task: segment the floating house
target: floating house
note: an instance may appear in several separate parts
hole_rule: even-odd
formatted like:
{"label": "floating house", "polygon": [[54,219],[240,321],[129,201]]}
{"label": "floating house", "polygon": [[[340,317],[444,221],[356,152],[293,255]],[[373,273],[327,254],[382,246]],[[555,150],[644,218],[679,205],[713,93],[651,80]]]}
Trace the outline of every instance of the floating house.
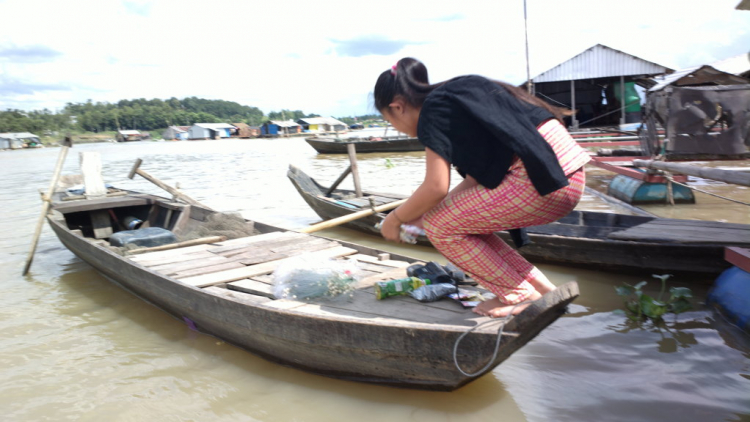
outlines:
{"label": "floating house", "polygon": [[165,130],[162,135],[162,138],[166,140],[188,140],[190,126],[171,126]]}
{"label": "floating house", "polygon": [[[750,80],[731,73],[725,72],[708,65],[704,65],[679,70],[669,75],[641,82],[650,85],[646,92],[645,142],[641,142],[649,155],[662,154],[671,157],[689,157],[697,159],[736,158],[747,158],[750,139]],[[665,131],[664,138],[657,136],[657,127],[663,127]]]}
{"label": "floating house", "polygon": [[318,133],[339,132],[347,130],[347,124],[331,117],[313,117],[311,118],[302,118],[297,120],[297,123],[302,127],[303,131],[308,132]]}
{"label": "floating house", "polygon": [[572,58],[536,76],[531,79],[532,91],[536,96],[554,105],[566,107],[578,111],[569,120],[568,125],[574,128],[581,126],[607,126],[640,122],[642,100],[635,87],[636,81],[643,78],[670,73],[674,70],[603,45],[597,44]]}
{"label": "floating house", "polygon": [[123,142],[140,141],[144,138],[141,132],[137,130],[118,130],[116,136],[116,142]]}
{"label": "floating house", "polygon": [[34,134],[26,132],[19,132],[15,133],[0,133],[0,149],[19,149],[27,147],[34,147],[42,145],[38,136]]}
{"label": "floating house", "polygon": [[236,130],[235,126],[225,123],[197,123],[190,127],[188,138],[189,140],[212,139],[229,138],[234,130]]}
{"label": "floating house", "polygon": [[293,134],[297,134],[302,132],[301,126],[297,123],[291,120],[283,121],[276,121],[272,120],[265,123],[261,126],[261,136],[269,137],[282,136]]}
{"label": "floating house", "polygon": [[260,128],[255,126],[250,126],[245,123],[232,123],[237,129],[232,133],[232,137],[245,138],[256,138],[260,136]]}

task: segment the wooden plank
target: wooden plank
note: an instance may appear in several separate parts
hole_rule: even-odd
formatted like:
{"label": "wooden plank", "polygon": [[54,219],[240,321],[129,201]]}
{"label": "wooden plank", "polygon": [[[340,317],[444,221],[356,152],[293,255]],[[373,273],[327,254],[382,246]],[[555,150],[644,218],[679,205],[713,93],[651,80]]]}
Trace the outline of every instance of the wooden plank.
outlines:
{"label": "wooden plank", "polygon": [[94,233],[94,237],[97,239],[101,239],[108,238],[113,234],[113,229],[111,219],[108,210],[95,210],[89,212],[90,216]]}
{"label": "wooden plank", "polygon": [[59,203],[55,204],[55,210],[65,214],[76,212],[87,211],[104,208],[114,208],[146,205],[153,204],[155,201],[151,198],[144,197],[126,196],[128,197],[110,198],[100,198],[83,201],[79,201],[64,203]]}
{"label": "wooden plank", "polygon": [[273,292],[273,288],[271,285],[252,279],[243,279],[226,284],[228,289],[270,298],[275,299]]}
{"label": "wooden plank", "polygon": [[198,257],[192,257],[197,254],[189,255],[177,262],[161,263],[157,265],[148,265],[140,264],[148,267],[152,270],[165,274],[172,274],[178,272],[201,267],[208,265],[215,265],[220,263],[233,262],[233,261],[221,256],[214,255],[204,250]]}
{"label": "wooden plank", "polygon": [[157,259],[176,257],[193,253],[206,251],[214,246],[206,244],[202,245],[189,246],[185,248],[173,249],[162,251],[150,252],[138,255],[132,255],[127,257],[131,260],[139,263],[159,260]]}
{"label": "wooden plank", "polygon": [[747,272],[750,272],[750,249],[746,248],[732,247],[726,247],[725,250],[725,260],[730,263],[738,267]]}
{"label": "wooden plank", "polygon": [[213,253],[222,254],[252,245],[256,245],[273,242],[282,239],[288,239],[308,237],[299,233],[291,232],[271,232],[268,233],[224,241],[217,244],[218,246],[211,250]]}
{"label": "wooden plank", "polygon": [[357,288],[360,289],[368,288],[372,286],[377,282],[387,280],[391,280],[403,278],[407,276],[405,267],[400,267],[398,268],[393,268],[387,271],[383,272],[370,276],[361,278],[358,282]]}
{"label": "wooden plank", "polygon": [[[333,241],[309,236],[305,236],[300,238],[282,239],[274,239],[227,251],[219,254],[226,257],[231,257],[235,255],[241,255],[249,256],[271,252],[299,249],[304,248],[308,245],[312,246],[325,243],[333,243]],[[212,250],[211,252],[217,253]]]}
{"label": "wooden plank", "polygon": [[[198,287],[204,287],[238,280],[272,272],[282,263],[293,258],[287,258],[279,260],[253,265],[242,268],[233,269],[210,274],[180,279],[184,283]],[[314,258],[318,258],[323,259],[341,257],[357,253],[355,249],[340,246],[333,248],[327,249],[309,254]]]}
{"label": "wooden plank", "polygon": [[213,265],[205,265],[198,268],[188,269],[173,273],[170,275],[174,278],[182,278],[202,275],[227,270],[238,268],[243,268],[246,266],[238,262],[226,262]]}
{"label": "wooden plank", "polygon": [[298,311],[307,312],[313,315],[347,315],[352,316],[352,312],[364,313],[390,319],[398,319],[415,322],[431,323],[440,320],[453,319],[467,312],[458,305],[453,309],[426,306],[430,304],[421,303],[408,296],[392,297],[382,300],[377,300],[371,292],[356,289],[353,293],[353,300],[330,300],[325,302],[309,303],[294,310]]}
{"label": "wooden plank", "polygon": [[677,224],[673,221],[665,221],[659,219],[607,235],[609,239],[651,242],[664,243],[664,242],[683,243],[718,244],[728,246],[740,246],[750,244],[750,230],[737,229],[731,225],[725,226],[713,225],[691,224],[687,222],[683,224]]}
{"label": "wooden plank", "polygon": [[273,252],[267,252],[258,254],[256,253],[246,253],[239,256],[243,258],[239,261],[245,265],[253,265],[259,263],[275,260],[317,251],[327,249],[341,245],[337,242],[328,242],[326,243],[321,243],[310,245],[304,245],[303,247],[290,249],[277,253]]}
{"label": "wooden plank", "polygon": [[351,257],[351,258],[356,259],[360,261],[386,266],[393,267],[406,267],[412,265],[405,261],[391,260],[378,260],[378,258],[373,256],[361,254],[358,254]]}
{"label": "wooden plank", "polygon": [[173,254],[169,256],[161,257],[157,257],[153,259],[141,259],[137,260],[132,258],[145,256],[143,255],[136,255],[132,257],[128,257],[133,261],[146,267],[151,267],[155,269],[162,265],[174,264],[187,261],[200,260],[216,257],[217,256],[207,251],[195,251],[197,252],[188,253],[181,255]]}

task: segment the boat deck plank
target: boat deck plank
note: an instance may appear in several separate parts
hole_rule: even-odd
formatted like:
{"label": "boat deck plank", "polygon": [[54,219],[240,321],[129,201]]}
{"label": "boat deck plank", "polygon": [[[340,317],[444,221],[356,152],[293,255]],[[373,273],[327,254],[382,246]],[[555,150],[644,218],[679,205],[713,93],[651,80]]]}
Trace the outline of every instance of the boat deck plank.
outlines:
{"label": "boat deck plank", "polygon": [[747,245],[750,240],[750,225],[732,224],[706,221],[688,220],[657,219],[628,229],[609,234],[608,238],[619,240],[680,243],[713,244],[728,246],[736,246]]}
{"label": "boat deck plank", "polygon": [[[229,282],[273,272],[281,263],[293,258],[293,256],[288,258],[280,259],[273,261],[260,263],[239,268],[231,269],[203,275],[178,279],[185,283],[197,287],[205,287],[217,284]],[[357,253],[356,249],[340,246],[335,247],[309,253],[314,258],[319,258],[323,259],[340,257]]]}

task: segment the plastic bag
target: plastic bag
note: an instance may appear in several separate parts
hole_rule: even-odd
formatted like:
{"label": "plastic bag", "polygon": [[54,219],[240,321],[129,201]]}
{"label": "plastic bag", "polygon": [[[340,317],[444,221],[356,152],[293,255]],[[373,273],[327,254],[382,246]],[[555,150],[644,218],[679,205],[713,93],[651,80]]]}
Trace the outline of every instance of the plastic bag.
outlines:
{"label": "plastic bag", "polygon": [[421,302],[431,302],[436,301],[452,293],[458,292],[456,286],[448,283],[440,283],[432,285],[428,285],[420,287],[409,293],[414,298]]}
{"label": "plastic bag", "polygon": [[355,274],[357,269],[356,260],[335,260],[318,258],[309,254],[305,254],[288,260],[279,265],[273,274],[273,292],[275,297],[279,299],[309,300],[317,298],[346,298],[351,297],[356,286]]}

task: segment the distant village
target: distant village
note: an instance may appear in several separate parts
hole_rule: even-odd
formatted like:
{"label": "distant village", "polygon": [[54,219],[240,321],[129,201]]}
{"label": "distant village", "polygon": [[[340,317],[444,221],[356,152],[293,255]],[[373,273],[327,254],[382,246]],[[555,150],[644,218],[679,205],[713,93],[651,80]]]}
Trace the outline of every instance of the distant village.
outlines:
{"label": "distant village", "polygon": [[[229,138],[248,138],[277,137],[324,134],[334,134],[364,128],[362,124],[357,123],[350,125],[331,117],[311,117],[309,118],[301,118],[296,121],[291,120],[281,121],[271,120],[260,126],[250,126],[244,123],[196,123],[191,126],[171,126],[162,132],[161,138],[168,141],[191,140],[207,140]],[[0,133],[0,150],[5,149],[38,148],[43,146],[39,136],[26,132],[19,133]],[[116,135],[116,142],[127,142],[153,139],[151,132],[135,130],[117,130]]]}

